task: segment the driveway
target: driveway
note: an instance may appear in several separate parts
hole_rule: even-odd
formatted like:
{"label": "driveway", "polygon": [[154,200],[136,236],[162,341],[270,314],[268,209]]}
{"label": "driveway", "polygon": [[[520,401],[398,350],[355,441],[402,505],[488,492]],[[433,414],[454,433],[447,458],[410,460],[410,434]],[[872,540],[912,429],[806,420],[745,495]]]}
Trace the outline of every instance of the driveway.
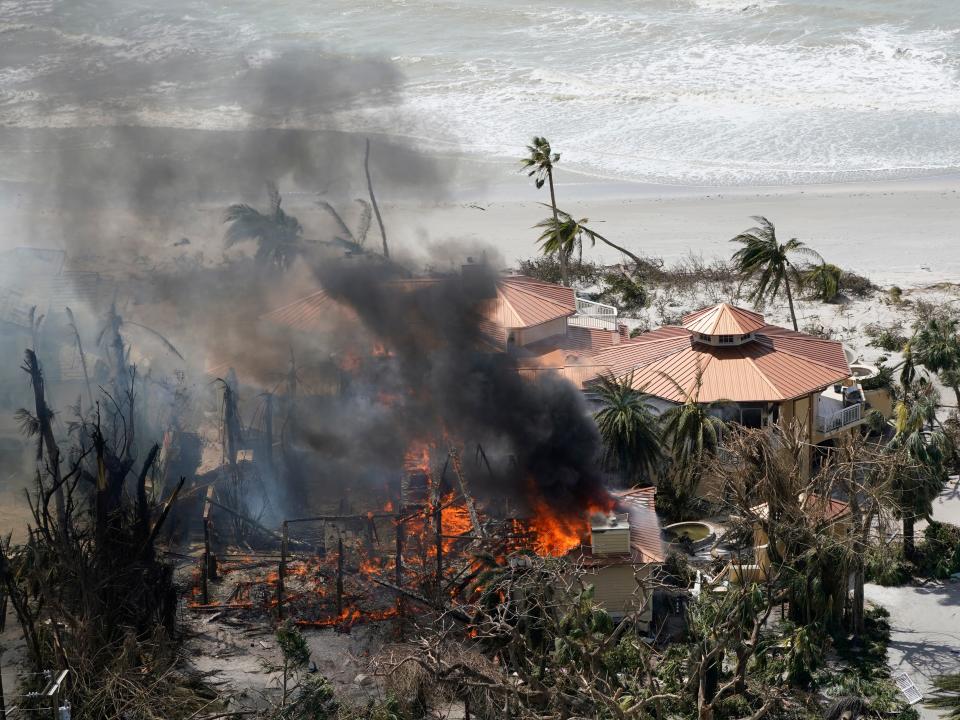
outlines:
{"label": "driveway", "polygon": [[[888,651],[888,662],[894,670],[907,672],[924,696],[930,692],[932,676],[960,671],[960,582],[947,582],[891,588],[868,584],[865,590],[867,600],[885,607],[891,614],[891,640]],[[957,483],[955,478],[935,504],[933,516],[935,520],[960,525],[960,492],[957,488]],[[933,720],[943,716],[937,711],[928,709],[918,703],[917,708],[923,720]]]}

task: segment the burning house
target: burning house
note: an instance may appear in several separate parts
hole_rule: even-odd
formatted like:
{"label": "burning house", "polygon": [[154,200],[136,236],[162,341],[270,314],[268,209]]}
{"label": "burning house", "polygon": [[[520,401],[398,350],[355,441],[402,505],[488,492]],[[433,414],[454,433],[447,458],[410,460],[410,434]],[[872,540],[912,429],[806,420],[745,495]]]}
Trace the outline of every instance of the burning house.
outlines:
{"label": "burning house", "polygon": [[[276,603],[304,621],[322,624],[390,613],[392,594],[457,605],[466,601],[487,562],[522,552],[583,562],[600,603],[615,617],[634,616],[643,627],[650,625],[651,570],[664,558],[652,496],[610,494],[599,466],[599,435],[580,390],[561,375],[528,373],[532,364],[550,365],[554,358],[620,343],[625,333],[575,296],[574,290],[520,276],[496,274],[483,265],[467,265],[461,273],[412,278],[387,265],[343,261],[318,274],[323,289],[260,317],[258,334],[290,349],[287,377],[266,388],[262,368],[247,366],[242,357],[207,372],[238,378],[223,382],[228,416],[239,417],[234,402],[246,387],[275,394],[259,425],[232,432],[225,414],[224,433],[232,437],[228,463],[237,474],[256,473],[264,458],[275,466],[255,483],[246,483],[248,509],[257,503],[258,486],[267,475],[272,516],[291,540],[313,529],[322,556],[303,565],[288,564],[278,572]],[[289,600],[289,594],[314,598],[313,610]],[[290,589],[309,576],[309,588]]]}

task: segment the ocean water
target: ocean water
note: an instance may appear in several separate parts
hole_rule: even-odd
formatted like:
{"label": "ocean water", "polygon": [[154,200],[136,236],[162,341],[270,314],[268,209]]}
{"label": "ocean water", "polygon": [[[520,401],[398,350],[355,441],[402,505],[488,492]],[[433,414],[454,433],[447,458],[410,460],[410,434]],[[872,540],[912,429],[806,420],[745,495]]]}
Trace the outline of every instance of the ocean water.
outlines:
{"label": "ocean water", "polygon": [[911,177],[954,172],[960,167],[960,2],[956,0],[497,0],[354,0],[108,1],[0,0],[0,128],[68,128],[118,124],[170,128],[232,129],[274,127],[354,129],[400,135],[425,148],[485,158],[515,158],[533,133],[548,135],[566,166],[599,176],[677,184],[769,184]]}

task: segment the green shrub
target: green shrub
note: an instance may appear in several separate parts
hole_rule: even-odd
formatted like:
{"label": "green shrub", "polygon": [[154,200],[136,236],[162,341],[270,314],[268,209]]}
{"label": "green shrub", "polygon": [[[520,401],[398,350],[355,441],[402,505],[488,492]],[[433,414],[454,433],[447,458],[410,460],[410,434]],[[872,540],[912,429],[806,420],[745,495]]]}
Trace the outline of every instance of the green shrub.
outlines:
{"label": "green shrub", "polygon": [[903,556],[902,547],[898,543],[889,545],[875,545],[868,548],[865,559],[865,577],[867,581],[885,586],[899,586],[908,583],[912,577],[912,567]]}
{"label": "green shrub", "polygon": [[864,332],[870,339],[868,345],[881,349],[887,352],[897,352],[901,351],[909,338],[904,334],[902,324],[898,323],[888,326],[877,323],[869,323],[864,328]]}
{"label": "green shrub", "polygon": [[932,522],[924,529],[924,540],[918,544],[916,564],[918,568],[924,575],[936,579],[945,579],[954,573],[960,572],[960,527],[945,523],[937,522]]}
{"label": "green shrub", "polygon": [[878,372],[875,376],[864,379],[860,384],[863,390],[885,389],[890,390],[894,387],[894,369],[884,364],[878,364],[877,367]]}

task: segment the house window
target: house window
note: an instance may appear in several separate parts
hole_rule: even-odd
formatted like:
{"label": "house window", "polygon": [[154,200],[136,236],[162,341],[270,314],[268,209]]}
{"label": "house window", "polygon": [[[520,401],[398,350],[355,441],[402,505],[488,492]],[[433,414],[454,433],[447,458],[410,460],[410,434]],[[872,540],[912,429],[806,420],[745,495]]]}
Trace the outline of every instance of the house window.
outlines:
{"label": "house window", "polygon": [[743,334],[745,335],[741,335],[740,338],[741,341],[745,341],[751,339],[751,334]]}
{"label": "house window", "polygon": [[731,335],[719,335],[719,344],[734,344],[734,337]]}
{"label": "house window", "polygon": [[709,335],[703,333],[699,333],[699,339],[702,341],[706,342],[710,342],[711,339]]}

